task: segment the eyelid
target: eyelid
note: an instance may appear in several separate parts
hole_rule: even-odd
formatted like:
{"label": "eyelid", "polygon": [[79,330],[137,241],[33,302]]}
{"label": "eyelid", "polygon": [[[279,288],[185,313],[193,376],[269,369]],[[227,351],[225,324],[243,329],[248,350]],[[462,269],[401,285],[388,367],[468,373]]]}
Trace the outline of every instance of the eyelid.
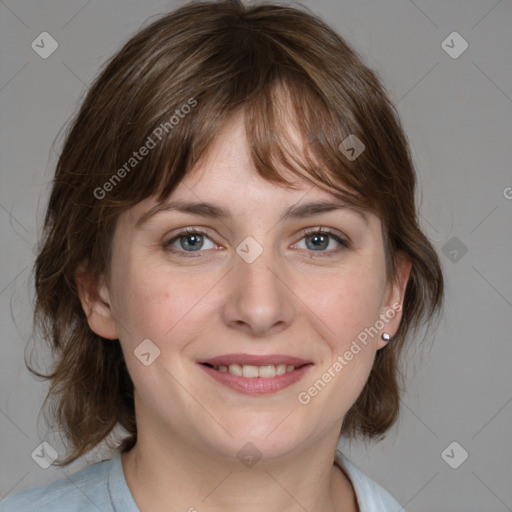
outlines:
{"label": "eyelid", "polygon": [[336,236],[339,238],[344,239],[349,244],[349,238],[338,230],[332,228],[320,226],[316,226],[318,227],[306,228],[302,231],[302,235],[314,234],[319,233],[323,233]]}

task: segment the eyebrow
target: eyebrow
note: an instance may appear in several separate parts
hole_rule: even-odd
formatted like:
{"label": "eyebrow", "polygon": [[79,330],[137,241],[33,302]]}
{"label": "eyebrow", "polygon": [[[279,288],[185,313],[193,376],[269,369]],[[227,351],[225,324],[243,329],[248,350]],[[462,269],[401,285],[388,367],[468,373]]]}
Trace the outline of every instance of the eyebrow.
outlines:
{"label": "eyebrow", "polygon": [[[136,222],[135,227],[139,228],[158,213],[169,211],[177,211],[182,213],[220,220],[234,218],[229,210],[219,205],[207,202],[192,202],[176,200],[175,201],[163,202],[156,205],[142,215]],[[279,221],[290,219],[301,219],[316,215],[338,210],[350,210],[356,213],[368,224],[368,219],[365,210],[347,202],[343,201],[320,201],[301,204],[293,205],[286,209],[281,215]]]}

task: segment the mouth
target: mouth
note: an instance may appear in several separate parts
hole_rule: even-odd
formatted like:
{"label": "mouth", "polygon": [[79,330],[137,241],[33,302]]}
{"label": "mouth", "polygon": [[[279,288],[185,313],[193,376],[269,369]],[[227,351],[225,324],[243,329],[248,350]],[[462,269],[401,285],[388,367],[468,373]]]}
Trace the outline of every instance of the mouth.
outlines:
{"label": "mouth", "polygon": [[242,354],[233,354],[224,356],[220,356],[199,362],[200,366],[212,377],[218,382],[236,391],[248,394],[265,394],[274,393],[289,386],[302,378],[305,372],[314,364],[299,358],[283,355],[265,356]]}

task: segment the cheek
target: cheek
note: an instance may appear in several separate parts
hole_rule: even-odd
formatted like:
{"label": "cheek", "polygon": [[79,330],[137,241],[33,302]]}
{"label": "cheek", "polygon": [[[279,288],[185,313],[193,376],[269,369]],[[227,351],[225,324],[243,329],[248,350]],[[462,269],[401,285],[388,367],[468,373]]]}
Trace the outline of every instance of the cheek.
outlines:
{"label": "cheek", "polygon": [[[302,403],[308,400],[316,400],[316,406],[321,408],[328,403],[329,411],[324,413],[334,419],[344,415],[360,394],[367,380],[375,358],[377,335],[371,328],[379,318],[383,281],[378,264],[357,265],[329,277],[315,286],[316,293],[310,296],[308,303],[313,311],[328,328],[322,328],[322,335],[327,342],[328,350],[315,374],[306,384],[309,388],[303,390],[306,394],[302,396]],[[316,399],[317,394],[323,398]]]}
{"label": "cheek", "polygon": [[383,280],[380,274],[374,271],[370,265],[362,265],[358,267],[354,267],[330,276],[319,286],[315,286],[315,294],[310,295],[308,302],[313,312],[317,314],[327,325],[331,347],[338,352],[345,351],[360,334],[375,324],[379,317],[379,308],[381,303],[383,286]]}
{"label": "cheek", "polygon": [[[198,334],[193,332],[199,322],[190,322],[192,318],[196,319],[200,308],[199,299],[209,290],[205,280],[194,279],[174,273],[171,275],[168,269],[160,265],[142,265],[138,266],[134,264],[129,267],[120,268],[114,312],[119,329],[121,343],[128,369],[137,390],[145,399],[148,404],[154,400],[155,389],[163,390],[172,388],[174,380],[166,373],[165,368],[176,368],[181,365],[180,358],[185,347]],[[140,357],[148,352],[151,362],[146,366]]]}
{"label": "cheek", "polygon": [[199,321],[190,322],[191,318],[196,318],[200,315],[209,291],[218,279],[218,276],[195,275],[189,271],[179,272],[171,271],[168,265],[141,263],[134,261],[119,266],[117,281],[115,308],[116,321],[121,324],[124,344],[136,345],[146,338],[152,339],[161,348],[165,347],[169,340],[173,340],[173,348],[179,348],[180,340],[187,339],[185,330],[197,328]]}

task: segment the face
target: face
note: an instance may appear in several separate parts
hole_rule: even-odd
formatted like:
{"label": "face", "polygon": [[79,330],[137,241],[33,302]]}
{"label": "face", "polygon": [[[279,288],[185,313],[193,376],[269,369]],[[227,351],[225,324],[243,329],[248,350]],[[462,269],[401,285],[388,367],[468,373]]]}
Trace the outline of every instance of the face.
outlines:
{"label": "face", "polygon": [[294,176],[295,189],[281,187],[261,179],[251,165],[241,118],[235,118],[220,134],[208,155],[180,184],[167,201],[186,203],[210,203],[225,211],[225,216],[214,216],[206,207],[191,213],[157,206],[155,199],[147,199],[121,215],[114,234],[110,279],[99,287],[99,301],[83,299],[91,328],[104,338],[119,338],[136,392],[136,410],[139,433],[169,439],[214,454],[231,457],[249,440],[267,457],[277,457],[317,443],[324,439],[337,439],[344,416],[359,395],[367,379],[377,351],[386,345],[379,335],[384,331],[393,335],[398,327],[404,287],[387,282],[380,220],[369,212],[365,217],[352,210],[342,208],[316,213],[282,216],[288,210],[323,201],[337,202],[336,198],[304,179]]}

